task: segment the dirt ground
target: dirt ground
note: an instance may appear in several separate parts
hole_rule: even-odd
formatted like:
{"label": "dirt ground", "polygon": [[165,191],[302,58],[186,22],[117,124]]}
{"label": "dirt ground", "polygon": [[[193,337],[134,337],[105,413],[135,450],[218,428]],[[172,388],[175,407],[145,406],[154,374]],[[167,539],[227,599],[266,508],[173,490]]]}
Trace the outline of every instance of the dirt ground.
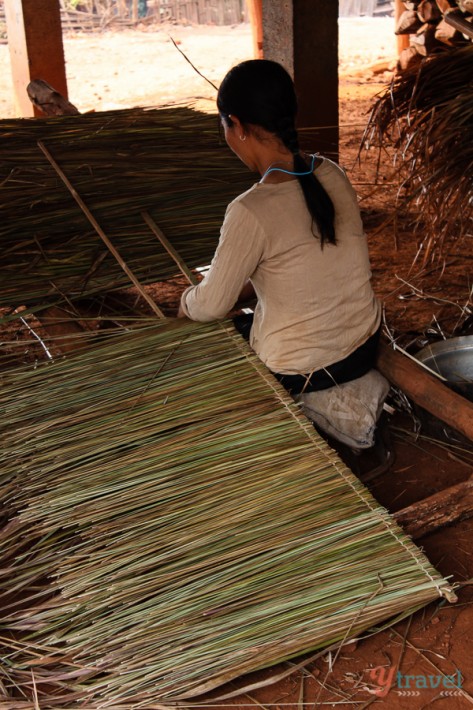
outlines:
{"label": "dirt ground", "polygon": [[[435,706],[435,710],[463,710],[473,705],[473,662],[471,650],[473,631],[472,585],[473,567],[471,552],[473,520],[465,520],[417,541],[437,569],[458,584],[458,603],[452,605],[439,601],[385,630],[342,647],[339,652],[285,663],[231,683],[224,690],[236,696],[212,707],[308,708],[345,707],[360,710],[374,704],[386,710],[421,710]],[[396,171],[386,154],[376,177],[377,150],[365,151],[360,164],[356,158],[373,97],[393,75],[385,68],[395,63],[395,42],[391,18],[340,20],[340,56],[341,160],[357,190],[369,240],[375,290],[384,303],[386,324],[404,346],[423,343],[428,330],[456,335],[471,305],[471,244],[453,243],[440,260],[421,268],[413,263],[421,236],[396,211]],[[231,64],[252,56],[251,28],[243,25],[231,28],[147,27],[132,31],[68,35],[65,44],[70,100],[82,111],[156,105],[180,99],[200,97],[203,105],[212,106],[216,91],[199,76],[172,45],[169,35],[208,79],[217,84]],[[471,476],[473,464],[472,450],[460,443],[455,448],[431,437],[425,427],[416,435],[414,418],[396,397],[389,427],[396,459],[390,471],[368,485],[377,499],[393,512]],[[0,45],[0,119],[13,115],[7,45]],[[382,667],[387,678],[393,672],[391,687],[385,696],[379,695],[379,677],[369,671]]]}
{"label": "dirt ground", "polygon": [[[163,104],[178,99],[201,97],[208,100],[212,109],[216,94],[214,89],[196,73],[174,46],[171,38],[207,79],[217,85],[233,63],[252,57],[253,46],[250,25],[242,24],[230,27],[216,27],[168,25],[159,27],[142,25],[141,29],[91,34],[82,32],[64,34],[64,47],[69,94],[69,98],[81,112]],[[351,71],[384,59],[393,59],[395,52],[395,41],[391,31],[393,22],[391,18],[368,18],[352,19],[340,18],[340,72]],[[0,44],[0,119],[14,116],[13,95],[8,44]]]}

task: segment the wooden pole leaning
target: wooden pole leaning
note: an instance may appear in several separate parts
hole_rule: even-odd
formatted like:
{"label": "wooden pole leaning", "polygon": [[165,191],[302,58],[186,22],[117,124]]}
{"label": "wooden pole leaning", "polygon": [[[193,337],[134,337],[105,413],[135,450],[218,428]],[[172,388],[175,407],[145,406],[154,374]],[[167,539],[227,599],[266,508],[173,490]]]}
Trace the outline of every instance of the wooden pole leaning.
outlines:
{"label": "wooden pole leaning", "polygon": [[169,254],[175,262],[183,274],[188,280],[191,285],[195,285],[199,282],[196,277],[190,270],[182,258],[172,245],[158,226],[147,212],[143,211],[141,214],[144,220]]}
{"label": "wooden pole leaning", "polygon": [[38,141],[37,144],[54,169],[68,189],[75,200],[89,221],[123,270],[135,286],[142,297],[148,304],[156,315],[160,318],[166,317],[159,307],[145,290],[137,278],[129,268],[117,250],[102,229],[84,202],[42,141]]}

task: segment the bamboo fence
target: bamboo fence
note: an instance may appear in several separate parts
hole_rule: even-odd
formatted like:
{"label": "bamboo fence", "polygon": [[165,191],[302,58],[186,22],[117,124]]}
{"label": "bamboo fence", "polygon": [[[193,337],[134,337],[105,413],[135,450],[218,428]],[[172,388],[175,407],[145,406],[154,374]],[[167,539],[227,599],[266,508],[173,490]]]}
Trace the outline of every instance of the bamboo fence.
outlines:
{"label": "bamboo fence", "polygon": [[2,624],[0,681],[9,708],[149,708],[186,701],[243,674],[316,649],[338,644],[443,596],[454,601],[453,590],[317,434],[292,401],[230,325],[167,320],[119,333],[108,333],[96,347],[55,363],[3,372],[0,394],[2,449],[0,492],[5,517],[0,531]]}

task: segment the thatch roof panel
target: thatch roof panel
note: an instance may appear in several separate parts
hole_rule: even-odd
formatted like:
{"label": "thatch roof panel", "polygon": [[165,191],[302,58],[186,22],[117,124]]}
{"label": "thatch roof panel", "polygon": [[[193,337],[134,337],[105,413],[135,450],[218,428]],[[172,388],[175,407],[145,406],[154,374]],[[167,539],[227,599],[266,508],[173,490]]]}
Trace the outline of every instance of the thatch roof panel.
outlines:
{"label": "thatch roof panel", "polygon": [[9,649],[9,667],[4,683],[15,698],[15,683],[25,691],[23,671],[32,665],[44,708],[74,695],[93,705],[124,702],[129,708],[192,697],[229,679],[307,651],[341,642],[375,625],[451,592],[448,585],[317,433],[230,325],[167,322],[109,337],[101,346],[49,366],[5,372],[0,402],[4,443],[2,485],[3,501],[11,522],[4,527],[0,540],[4,566],[4,633],[27,637],[26,645]]}

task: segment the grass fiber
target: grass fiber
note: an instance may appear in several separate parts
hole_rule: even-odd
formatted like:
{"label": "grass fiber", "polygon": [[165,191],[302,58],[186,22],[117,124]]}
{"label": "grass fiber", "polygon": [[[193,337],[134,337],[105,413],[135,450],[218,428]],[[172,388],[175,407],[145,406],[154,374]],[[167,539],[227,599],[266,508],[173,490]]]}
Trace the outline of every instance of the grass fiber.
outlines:
{"label": "grass fiber", "polygon": [[200,324],[169,320],[105,335],[102,343],[69,358],[3,372],[0,396],[2,459],[0,479],[3,525],[0,529],[0,604],[2,609],[0,682],[8,708],[147,708],[186,702],[241,675],[350,638],[442,596],[455,599],[449,585],[320,437],[230,324]]}

